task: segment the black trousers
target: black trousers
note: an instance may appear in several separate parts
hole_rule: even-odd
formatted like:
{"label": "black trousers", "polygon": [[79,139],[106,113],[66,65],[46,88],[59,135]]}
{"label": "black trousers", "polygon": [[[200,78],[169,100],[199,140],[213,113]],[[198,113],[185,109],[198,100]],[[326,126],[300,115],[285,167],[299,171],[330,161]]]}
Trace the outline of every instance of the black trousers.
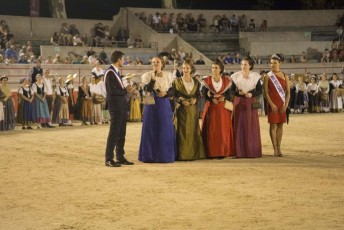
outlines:
{"label": "black trousers", "polygon": [[120,111],[109,111],[110,115],[110,127],[108,136],[107,141],[105,156],[105,160],[107,161],[115,159],[114,158],[114,151],[116,148],[116,156],[117,160],[123,158],[125,153],[124,148],[126,132],[126,128],[127,116],[126,109],[124,109]]}

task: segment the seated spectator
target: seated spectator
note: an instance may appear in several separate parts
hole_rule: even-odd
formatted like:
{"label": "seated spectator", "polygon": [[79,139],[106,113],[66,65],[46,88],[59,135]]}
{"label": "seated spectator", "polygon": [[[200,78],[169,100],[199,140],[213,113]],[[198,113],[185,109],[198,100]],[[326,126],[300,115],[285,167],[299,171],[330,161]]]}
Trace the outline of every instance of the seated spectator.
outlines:
{"label": "seated spectator", "polygon": [[52,55],[51,57],[50,54],[47,58],[47,60],[43,63],[46,64],[54,64],[53,61]]}
{"label": "seated spectator", "polygon": [[99,23],[95,25],[94,32],[95,30],[95,36],[97,36],[101,38],[104,38],[105,36],[105,32],[103,24],[100,22]]}
{"label": "seated spectator", "polygon": [[27,47],[26,46],[22,46],[22,48],[19,52],[19,56],[20,58],[21,54],[25,54],[23,55],[28,56]]}
{"label": "seated spectator", "polygon": [[236,64],[241,64],[241,62],[240,53],[236,53],[236,55],[234,59],[233,58],[233,63]]}
{"label": "seated spectator", "polygon": [[89,62],[89,58],[86,54],[81,61],[80,64],[91,64]]}
{"label": "seated spectator", "polygon": [[338,51],[339,50],[335,49],[331,51],[331,55],[330,58],[331,62],[339,62]]}
{"label": "seated spectator", "polygon": [[16,63],[18,58],[18,55],[15,49],[14,45],[11,45],[10,47],[6,49],[5,54],[6,61],[10,63]]}
{"label": "seated spectator", "polygon": [[99,57],[98,57],[101,64],[108,64],[109,62],[107,55],[103,47],[100,53],[99,52]]}
{"label": "seated spectator", "polygon": [[170,24],[169,33],[172,27],[172,31],[175,33],[178,33],[178,29],[177,20],[174,14],[175,13],[171,13],[169,17],[170,20]]}
{"label": "seated spectator", "polygon": [[203,16],[203,14],[200,14],[198,17],[197,21],[198,27],[200,32],[203,32],[205,30],[206,26],[206,20]]}
{"label": "seated spectator", "polygon": [[21,53],[20,55],[17,63],[20,64],[28,64],[27,58],[26,57],[24,53]]}
{"label": "seated spectator", "polygon": [[262,59],[258,56],[260,55],[255,55],[254,59],[253,57],[254,64],[262,64]]}
{"label": "seated spectator", "polygon": [[86,33],[82,34],[84,35],[80,35],[82,36],[80,37],[82,42],[85,44],[83,45],[87,45],[88,43],[88,37]]}
{"label": "seated spectator", "polygon": [[324,49],[326,50],[322,53],[322,57],[320,61],[323,62],[330,62],[330,53],[328,49]]}
{"label": "seated spectator", "polygon": [[139,15],[139,19],[143,21],[142,22],[146,24],[147,26],[147,15],[146,17],[145,12],[143,12]]}
{"label": "seated spectator", "polygon": [[54,32],[53,36],[51,37],[50,42],[52,45],[58,46],[59,44],[59,36],[57,32]]}
{"label": "seated spectator", "polygon": [[69,44],[71,37],[72,39],[72,35],[70,34],[70,30],[67,23],[62,23],[62,26],[60,30],[60,33],[63,37],[65,47],[66,46],[71,45]]}
{"label": "seated spectator", "polygon": [[220,26],[224,32],[225,33],[229,33],[229,23],[228,19],[224,13],[222,17],[220,20]]}
{"label": "seated spectator", "polygon": [[296,63],[296,60],[295,55],[292,55],[290,58],[290,63]]}
{"label": "seated spectator", "polygon": [[31,64],[35,64],[36,60],[36,59],[35,55],[31,55],[28,59],[28,63]]}
{"label": "seated spectator", "polygon": [[111,36],[105,35],[105,37],[100,39],[100,43],[102,47],[112,47],[112,38]]}
{"label": "seated spectator", "polygon": [[143,42],[140,36],[141,35],[137,35],[135,39],[135,47],[138,48],[143,48]]}
{"label": "seated spectator", "polygon": [[63,59],[63,64],[72,64],[72,62],[71,58],[67,56],[68,57],[65,57],[64,61]]}
{"label": "seated spectator", "polygon": [[117,41],[127,41],[127,37],[128,37],[126,29],[125,30],[124,26],[120,26],[120,27],[117,33]]}
{"label": "seated spectator", "polygon": [[232,15],[232,18],[230,20],[230,28],[231,32],[238,32],[238,21],[236,15]]}
{"label": "seated spectator", "polygon": [[153,29],[157,30],[158,31],[160,29],[161,17],[159,13],[160,12],[155,12],[157,13],[153,15],[152,19],[152,23]]}
{"label": "seated spectator", "polygon": [[63,61],[60,55],[61,54],[56,54],[54,61],[53,59],[53,64],[63,64]]}
{"label": "seated spectator", "polygon": [[186,22],[187,26],[187,30],[191,32],[196,32],[198,31],[198,27],[196,21],[193,16],[191,12],[187,17]]}
{"label": "seated spectator", "polygon": [[267,20],[263,20],[260,26],[260,32],[267,32]]}
{"label": "seated spectator", "polygon": [[124,62],[124,65],[134,65],[132,58],[130,56],[126,56],[126,58]]}
{"label": "seated spectator", "polygon": [[301,54],[300,58],[300,62],[302,63],[306,63],[307,61],[307,56],[305,51],[304,50]]}
{"label": "seated spectator", "polygon": [[246,16],[247,15],[243,14],[240,19],[239,22],[239,27],[241,32],[246,32],[247,30],[247,21]]}
{"label": "seated spectator", "polygon": [[140,57],[136,57],[134,64],[135,65],[143,65],[144,64],[142,60],[141,61]]}
{"label": "seated spectator", "polygon": [[199,57],[200,58],[196,60],[195,64],[198,65],[205,65],[205,63],[201,54]]}
{"label": "seated spectator", "polygon": [[94,51],[92,46],[90,46],[88,51],[86,53],[87,57],[91,56],[91,55],[95,54],[95,51]]}
{"label": "seated spectator", "polygon": [[96,55],[95,57],[95,53],[91,55],[88,57],[88,63],[94,65],[95,65],[95,64],[97,60]]}
{"label": "seated spectator", "polygon": [[84,46],[85,45],[83,41],[81,39],[79,35],[80,34],[76,34],[73,38],[73,45],[76,46]]}
{"label": "seated spectator", "polygon": [[161,16],[161,28],[163,32],[167,32],[169,29],[171,24],[170,23],[170,19],[168,15],[166,14],[168,13],[163,13]]}
{"label": "seated spectator", "polygon": [[343,62],[344,60],[344,49],[340,49],[339,51],[338,49],[338,54],[339,62]]}
{"label": "seated spectator", "polygon": [[220,19],[221,21],[221,16],[219,15],[215,15],[213,19],[213,25],[210,27],[214,27],[214,31],[213,32],[215,33],[217,31],[220,33],[222,29],[221,26]]}
{"label": "seated spectator", "polygon": [[250,19],[250,23],[249,23],[248,27],[247,31],[248,29],[248,32],[255,32],[255,26],[254,19]]}
{"label": "seated spectator", "polygon": [[181,13],[180,13],[177,15],[176,22],[178,26],[178,31],[181,32],[185,32],[186,30],[186,21],[184,17],[183,17]]}
{"label": "seated spectator", "polygon": [[81,62],[83,59],[84,58],[80,55],[76,54],[72,52],[73,53],[68,53],[68,55],[72,57],[72,64],[81,64]]}
{"label": "seated spectator", "polygon": [[234,61],[230,53],[229,52],[223,60],[223,63],[226,64],[233,64],[234,62],[232,61]]}
{"label": "seated spectator", "polygon": [[132,35],[133,34],[130,34],[128,39],[127,40],[127,47],[130,48],[134,48],[135,44],[135,40]]}
{"label": "seated spectator", "polygon": [[64,42],[64,36],[65,35],[61,34],[59,35],[58,36],[58,45],[60,46],[64,46],[65,45]]}
{"label": "seated spectator", "polygon": [[5,43],[9,41],[14,37],[10,30],[10,29],[5,20],[1,20],[0,23],[0,37],[2,41],[3,39],[4,43]]}
{"label": "seated spectator", "polygon": [[80,33],[78,29],[77,29],[75,24],[71,24],[70,27],[70,32],[71,36],[75,37],[73,36],[78,35],[80,34]]}

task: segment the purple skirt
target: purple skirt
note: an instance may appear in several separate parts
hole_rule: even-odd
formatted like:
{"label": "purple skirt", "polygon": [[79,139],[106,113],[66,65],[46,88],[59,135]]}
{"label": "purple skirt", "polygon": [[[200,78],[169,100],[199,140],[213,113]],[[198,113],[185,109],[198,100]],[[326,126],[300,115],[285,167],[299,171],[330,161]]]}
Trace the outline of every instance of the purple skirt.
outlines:
{"label": "purple skirt", "polygon": [[236,97],[234,101],[233,119],[234,133],[234,140],[235,156],[238,158],[256,158],[262,156],[262,149],[260,131],[259,121],[258,114],[258,110],[250,108],[252,104],[257,98],[252,98]]}

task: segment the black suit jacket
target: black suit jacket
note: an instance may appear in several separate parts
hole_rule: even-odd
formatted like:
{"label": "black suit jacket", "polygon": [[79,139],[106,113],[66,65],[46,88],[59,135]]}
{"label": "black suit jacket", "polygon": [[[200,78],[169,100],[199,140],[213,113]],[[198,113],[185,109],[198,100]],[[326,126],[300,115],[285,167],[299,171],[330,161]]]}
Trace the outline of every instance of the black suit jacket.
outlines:
{"label": "black suit jacket", "polygon": [[126,109],[126,104],[127,106],[126,99],[127,91],[122,82],[121,77],[118,73],[117,75],[115,68],[112,64],[106,71],[104,75],[106,89],[107,95],[107,104],[109,111],[125,111]]}

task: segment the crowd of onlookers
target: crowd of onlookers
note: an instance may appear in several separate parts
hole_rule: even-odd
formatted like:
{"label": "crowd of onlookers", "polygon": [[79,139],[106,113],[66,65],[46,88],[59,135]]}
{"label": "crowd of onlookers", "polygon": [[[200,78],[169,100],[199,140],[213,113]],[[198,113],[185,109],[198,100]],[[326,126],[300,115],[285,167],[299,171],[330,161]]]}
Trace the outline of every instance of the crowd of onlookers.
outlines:
{"label": "crowd of onlookers", "polygon": [[210,31],[215,32],[233,33],[244,32],[254,32],[258,31],[263,32],[267,32],[267,20],[262,20],[261,24],[257,28],[255,22],[252,18],[248,20],[245,14],[238,16],[234,14],[228,18],[226,14],[220,15],[215,15],[212,21],[208,22],[204,15],[200,13],[196,18],[192,13],[188,13],[184,15],[179,12],[176,16],[174,12],[169,14],[165,12],[161,13],[157,12],[148,16],[144,12],[134,14],[140,19],[147,25],[151,27],[155,30],[159,32],[173,33],[190,32],[206,32]]}

